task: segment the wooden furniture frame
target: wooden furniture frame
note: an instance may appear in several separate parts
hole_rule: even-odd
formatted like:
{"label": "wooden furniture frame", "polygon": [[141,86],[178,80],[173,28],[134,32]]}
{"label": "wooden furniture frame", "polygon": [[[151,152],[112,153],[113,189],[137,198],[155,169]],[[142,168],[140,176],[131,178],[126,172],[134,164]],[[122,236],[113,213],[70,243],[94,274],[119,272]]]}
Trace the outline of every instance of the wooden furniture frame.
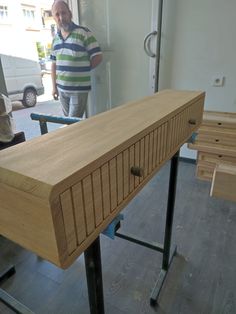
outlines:
{"label": "wooden furniture frame", "polygon": [[[112,235],[105,230],[104,234],[113,238],[116,236],[134,243],[162,253],[162,266],[161,270],[150,297],[150,305],[155,306],[157,302],[163,284],[174,256],[177,251],[177,247],[172,248],[172,253],[171,250],[171,241],[172,227],[174,215],[175,196],[176,192],[177,175],[179,156],[179,151],[172,157],[171,162],[168,197],[165,228],[164,235],[164,245],[156,242],[151,242],[131,234],[116,231],[121,227],[120,216],[116,217],[109,227],[112,227]],[[100,238],[99,236],[84,252],[85,265],[90,309],[91,314],[100,314],[104,313],[103,281],[102,276],[102,266],[100,244]],[[70,124],[81,121],[81,119],[66,117],[60,117],[42,114],[32,113],[30,118],[33,120],[39,121],[40,129],[42,135],[48,133],[47,122],[55,123]],[[132,172],[136,176],[140,176],[141,172],[137,168]]]}
{"label": "wooden furniture frame", "polygon": [[[204,100],[204,92],[166,90],[141,100],[129,103],[70,126],[50,133],[20,145],[15,148],[9,148],[8,154],[4,151],[0,153],[0,196],[2,200],[0,207],[0,232],[10,239],[62,268],[68,268],[81,253],[85,251],[85,256],[97,242],[98,236],[126,205],[163,165],[168,160],[173,157],[182,145],[201,124]],[[95,297],[95,304],[100,297]],[[95,251],[99,248],[95,245]]]}

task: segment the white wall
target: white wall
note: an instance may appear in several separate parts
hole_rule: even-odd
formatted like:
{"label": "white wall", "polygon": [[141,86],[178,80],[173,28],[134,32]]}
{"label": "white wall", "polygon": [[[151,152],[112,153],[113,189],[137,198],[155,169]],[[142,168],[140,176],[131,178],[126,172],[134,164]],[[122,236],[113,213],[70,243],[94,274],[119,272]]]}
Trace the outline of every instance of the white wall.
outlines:
{"label": "white wall", "polygon": [[[205,110],[211,110],[236,112],[236,39],[235,35],[236,29],[236,20],[235,16],[236,8],[236,0],[180,0],[176,1],[170,0],[164,0],[163,30],[162,34],[161,65],[161,75],[160,88],[171,88],[185,90],[202,90],[206,91]],[[217,77],[225,77],[224,85],[220,87],[216,87],[212,86],[213,79]],[[193,158],[196,153],[185,148],[181,152],[182,156]]]}

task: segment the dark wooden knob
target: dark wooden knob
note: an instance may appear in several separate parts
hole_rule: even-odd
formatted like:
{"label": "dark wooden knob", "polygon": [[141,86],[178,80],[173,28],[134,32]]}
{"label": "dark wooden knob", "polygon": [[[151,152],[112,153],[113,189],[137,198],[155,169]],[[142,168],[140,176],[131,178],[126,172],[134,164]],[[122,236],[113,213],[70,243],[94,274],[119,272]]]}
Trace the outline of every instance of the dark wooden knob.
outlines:
{"label": "dark wooden knob", "polygon": [[132,166],[134,167],[131,167],[131,174],[135,175],[133,176],[142,177],[143,176],[143,172],[144,173],[142,168],[136,166]]}
{"label": "dark wooden knob", "polygon": [[194,119],[189,119],[188,123],[191,125],[196,125],[196,120]]}

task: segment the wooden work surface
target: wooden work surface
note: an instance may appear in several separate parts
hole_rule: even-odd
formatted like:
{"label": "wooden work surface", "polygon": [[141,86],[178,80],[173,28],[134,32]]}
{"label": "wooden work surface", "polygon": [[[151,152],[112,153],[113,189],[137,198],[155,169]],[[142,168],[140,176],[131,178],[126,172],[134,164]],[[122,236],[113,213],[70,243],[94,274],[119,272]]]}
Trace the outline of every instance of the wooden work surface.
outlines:
{"label": "wooden work surface", "polygon": [[[61,267],[66,268],[89,246],[99,234],[167,160],[171,158],[178,149],[200,125],[202,119],[204,92],[167,90],[135,102],[131,102],[83,121],[55,131],[0,152],[0,233],[19,244]],[[143,170],[142,177],[136,177],[130,173],[130,167],[137,166]]]}

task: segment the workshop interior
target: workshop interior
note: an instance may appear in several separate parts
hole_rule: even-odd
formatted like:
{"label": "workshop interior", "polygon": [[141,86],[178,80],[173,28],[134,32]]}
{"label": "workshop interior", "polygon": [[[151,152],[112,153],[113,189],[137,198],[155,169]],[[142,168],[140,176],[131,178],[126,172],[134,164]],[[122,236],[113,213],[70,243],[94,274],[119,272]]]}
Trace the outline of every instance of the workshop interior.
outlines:
{"label": "workshop interior", "polygon": [[[235,271],[236,249],[236,111],[235,17],[236,2],[180,0],[120,0],[22,0],[8,1],[0,0],[0,31],[2,42],[0,49],[0,313],[43,314],[163,314],[236,313],[236,290]],[[83,102],[82,114],[76,113]]]}

